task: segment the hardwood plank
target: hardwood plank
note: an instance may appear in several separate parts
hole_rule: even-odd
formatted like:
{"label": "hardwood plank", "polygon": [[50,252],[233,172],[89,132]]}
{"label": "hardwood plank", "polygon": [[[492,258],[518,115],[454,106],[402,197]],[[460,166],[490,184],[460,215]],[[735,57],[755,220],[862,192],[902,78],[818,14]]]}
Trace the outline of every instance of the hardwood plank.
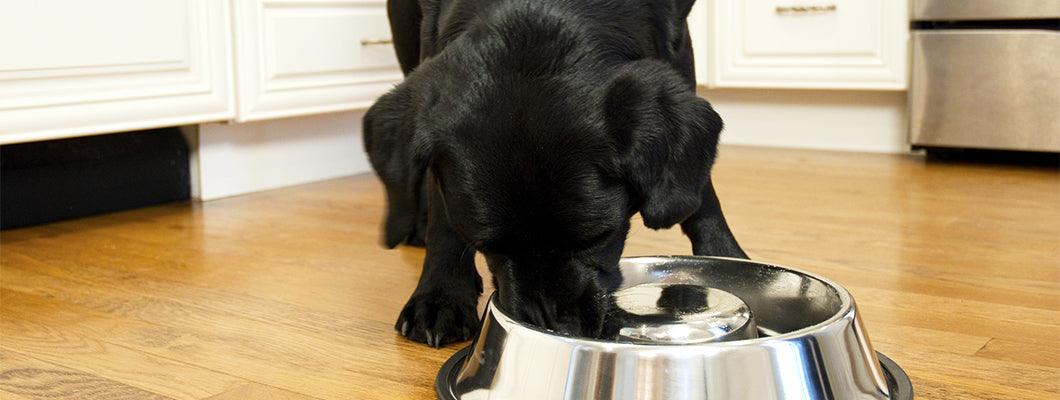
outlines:
{"label": "hardwood plank", "polygon": [[932,350],[964,355],[974,355],[992,339],[988,337],[960,333],[956,333],[933,329],[928,329],[894,323],[882,322],[878,317],[871,320],[864,321],[871,341],[876,347],[887,346],[899,346],[910,343],[916,343],[918,349]]}
{"label": "hardwood plank", "polygon": [[[334,314],[296,305],[289,304],[260,297],[201,287],[163,279],[155,279],[142,275],[121,275],[83,263],[75,270],[56,268],[48,264],[35,263],[27,258],[19,260],[33,266],[25,268],[17,264],[8,268],[7,278],[13,278],[7,287],[41,295],[58,298],[98,311],[109,312],[162,324],[188,326],[204,323],[215,324],[239,316],[270,325],[283,325],[335,341],[351,341],[358,345],[364,345],[363,337],[393,332],[390,311],[370,308],[364,311],[375,318],[364,319],[362,314]],[[181,293],[178,297],[155,296],[158,293]],[[258,326],[248,331],[271,330],[271,326]],[[249,324],[255,321],[239,321],[231,324]],[[311,297],[312,293],[301,292],[304,297]],[[395,307],[401,299],[393,299]],[[417,346],[402,340],[405,345]],[[367,323],[376,320],[385,322]]]}
{"label": "hardwood plank", "polygon": [[881,344],[878,349],[893,359],[908,373],[916,389],[919,381],[941,381],[953,386],[962,386],[977,392],[990,393],[1018,398],[1056,398],[1060,393],[1060,369],[1042,366],[1032,366],[1024,364],[928,350],[912,349],[907,345],[897,345]]}
{"label": "hardwood plank", "polygon": [[[29,397],[26,395],[21,394],[7,391],[0,389],[0,399],[9,400],[37,400],[48,397]],[[23,377],[18,379],[22,382]]]}
{"label": "hardwood plank", "polygon": [[[147,299],[136,304],[111,296],[104,290],[98,290],[102,298],[95,304],[88,303],[64,306],[60,317],[22,312],[27,309],[62,306],[46,296],[32,295],[4,289],[3,313],[15,322],[23,320],[38,326],[58,325],[64,321],[77,321],[76,331],[85,332],[85,336],[105,337],[108,342],[166,359],[176,360],[212,371],[221,371],[254,381],[272,382],[284,377],[290,382],[279,386],[290,390],[331,398],[375,398],[372,394],[346,383],[370,381],[386,385],[396,393],[428,391],[430,381],[400,381],[401,363],[417,359],[416,353],[405,359],[393,356],[385,358],[372,354],[372,344],[363,341],[354,345],[337,341],[329,341],[253,321],[196,309],[183,309],[178,305]],[[59,357],[46,342],[8,340],[3,344],[33,349],[33,354],[48,352],[48,356]],[[198,382],[206,379],[181,370],[178,375],[160,378],[185,379]],[[122,318],[111,316],[101,311],[108,308],[124,314]],[[215,394],[230,388],[230,384],[195,397]],[[80,336],[75,342],[90,342],[92,349],[100,345]],[[348,369],[351,364],[360,367],[355,372]],[[180,371],[169,366],[161,371]],[[72,296],[73,301],[87,301]],[[145,322],[131,317],[150,319]]]}
{"label": "hardwood plank", "polygon": [[851,291],[859,301],[859,307],[864,309],[867,315],[902,325],[941,330],[958,333],[974,332],[978,335],[1002,338],[1019,341],[1030,340],[1048,340],[1060,337],[1060,328],[1055,323],[1060,320],[1060,312],[1002,305],[987,302],[967,301],[955,302],[948,298],[854,286]]}
{"label": "hardwood plank", "polygon": [[317,398],[306,395],[256,383],[251,383],[208,398],[207,400],[241,400],[250,399],[273,400],[311,400]]}
{"label": "hardwood plank", "polygon": [[144,389],[106,378],[96,374],[68,368],[54,363],[46,362],[5,348],[0,350],[0,395],[4,399],[84,399],[115,400],[138,399],[155,400],[174,399]]}
{"label": "hardwood plank", "polygon": [[976,356],[989,359],[1009,361],[1038,366],[1042,366],[1060,369],[1060,352],[1055,341],[1045,341],[1038,343],[1028,343],[1024,341],[1020,342],[996,338],[991,340],[975,353]]}
{"label": "hardwood plank", "polygon": [[920,375],[915,377],[914,386],[915,398],[940,399],[981,400],[1052,400],[1056,398],[1051,395],[1038,392],[1022,390],[1018,388],[1004,388],[984,386],[974,383],[958,383],[944,377],[933,375]]}
{"label": "hardwood plank", "polygon": [[[83,238],[66,240],[46,240],[53,253],[24,253],[12,249],[0,255],[0,260],[12,265],[31,265],[36,269],[55,276],[118,287],[140,293],[180,293],[182,301],[244,313],[253,313],[264,309],[253,304],[271,302],[265,317],[275,321],[277,312],[283,311],[288,322],[319,329],[322,325],[330,329],[349,330],[353,326],[348,321],[366,319],[389,325],[404,302],[402,296],[380,296],[365,284],[382,285],[396,292],[412,293],[420,266],[414,264],[399,266],[393,263],[405,263],[407,258],[418,260],[424,252],[420,249],[403,249],[378,259],[351,265],[341,256],[338,261],[290,260],[292,253],[302,253],[306,248],[287,249],[287,254],[269,254],[272,245],[261,247],[250,242],[244,248],[227,250],[218,262],[200,259],[183,261],[178,265],[167,255],[144,254],[150,250],[133,239],[116,239],[87,232]],[[231,264],[254,265],[255,274],[248,277],[245,270],[224,267]],[[353,252],[378,252],[378,246],[373,243],[366,247],[350,246]],[[111,248],[107,255],[81,252],[81,248]],[[192,271],[179,265],[202,265]],[[194,281],[187,280],[188,273],[194,273]],[[231,282],[239,280],[240,284],[234,287]],[[180,255],[174,254],[173,259],[181,259]]]}
{"label": "hardwood plank", "polygon": [[[181,399],[196,399],[222,392],[247,381],[206,369],[200,368],[103,340],[110,332],[88,332],[82,324],[88,320],[82,315],[58,302],[36,299],[3,289],[1,306],[4,318],[0,321],[0,331],[4,339],[0,342],[0,350],[23,353],[46,362],[58,364],[97,375],[104,378],[144,389],[164,396]],[[41,311],[48,311],[48,315],[35,311],[32,316],[24,312],[28,307]],[[140,331],[143,341],[158,340],[147,335],[145,331]]]}

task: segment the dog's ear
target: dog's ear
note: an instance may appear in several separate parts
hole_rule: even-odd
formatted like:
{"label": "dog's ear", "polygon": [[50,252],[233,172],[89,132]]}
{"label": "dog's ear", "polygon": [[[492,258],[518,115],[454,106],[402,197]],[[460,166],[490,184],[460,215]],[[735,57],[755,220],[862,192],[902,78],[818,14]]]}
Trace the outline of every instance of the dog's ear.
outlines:
{"label": "dog's ear", "polygon": [[384,227],[384,246],[391,248],[403,243],[416,244],[425,233],[426,205],[425,186],[423,180],[428,163],[431,145],[427,137],[417,125],[417,104],[415,90],[406,84],[402,84],[378,99],[369,109],[363,119],[364,144],[371,164],[385,186],[388,209]]}
{"label": "dog's ear", "polygon": [[619,145],[621,163],[627,182],[639,199],[639,210],[646,226],[653,229],[668,228],[686,219],[701,207],[703,190],[708,183],[720,133],[723,127],[722,120],[707,101],[698,97],[672,66],[658,60],[643,60],[630,63],[620,68],[607,87],[604,109],[608,127]]}
{"label": "dog's ear", "polygon": [[687,18],[691,11],[696,1],[697,0],[674,0],[674,4],[675,12],[678,18],[682,21]]}

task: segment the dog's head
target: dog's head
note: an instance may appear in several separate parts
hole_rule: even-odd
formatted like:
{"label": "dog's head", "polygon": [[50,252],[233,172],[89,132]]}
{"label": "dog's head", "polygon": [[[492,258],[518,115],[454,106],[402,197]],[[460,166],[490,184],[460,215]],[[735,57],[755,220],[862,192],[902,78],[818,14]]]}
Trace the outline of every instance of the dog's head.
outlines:
{"label": "dog's head", "polygon": [[496,286],[499,305],[516,318],[568,334],[600,337],[611,302],[609,294],[621,281],[617,268],[632,215],[640,211],[645,225],[654,229],[672,227],[698,210],[713,160],[722,123],[707,101],[699,98],[672,65],[645,59],[592,75],[597,79],[553,77],[549,78],[504,75],[468,76],[455,73],[440,62],[424,64],[370,110],[365,120],[366,146],[375,167],[386,184],[390,209],[386,225],[386,244],[396,246],[415,230],[415,215],[425,208],[421,182],[432,179],[452,229],[486,258]]}

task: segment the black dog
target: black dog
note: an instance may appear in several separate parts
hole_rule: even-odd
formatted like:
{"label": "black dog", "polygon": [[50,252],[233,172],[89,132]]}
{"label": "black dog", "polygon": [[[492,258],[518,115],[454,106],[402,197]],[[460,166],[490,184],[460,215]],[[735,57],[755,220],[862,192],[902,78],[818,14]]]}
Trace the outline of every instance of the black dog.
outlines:
{"label": "black dog", "polygon": [[662,229],[680,223],[696,254],[746,257],[727,227],[709,177],[723,123],[708,102],[696,96],[692,54],[685,20],[694,0],[391,0],[388,5],[395,46],[407,79],[372,105],[364,120],[365,145],[373,166],[387,188],[388,212],[385,224],[385,245],[426,244],[427,254],[419,284],[398,318],[396,329],[407,338],[435,346],[467,339],[477,328],[476,304],[483,285],[473,263],[475,251],[484,254],[493,277],[498,305],[516,318],[567,334],[600,337],[611,305],[609,295],[621,279],[616,268],[633,215],[639,211],[647,228]]}

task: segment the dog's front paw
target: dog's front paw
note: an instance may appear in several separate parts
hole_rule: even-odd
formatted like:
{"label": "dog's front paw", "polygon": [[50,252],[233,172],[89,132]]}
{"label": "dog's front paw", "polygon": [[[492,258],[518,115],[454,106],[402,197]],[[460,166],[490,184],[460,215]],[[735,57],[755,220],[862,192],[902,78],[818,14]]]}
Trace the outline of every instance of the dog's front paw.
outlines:
{"label": "dog's front paw", "polygon": [[478,317],[476,311],[477,293],[465,294],[456,294],[437,291],[413,295],[405,305],[395,325],[395,329],[402,335],[411,340],[427,344],[439,348],[446,344],[470,339],[472,334],[478,327]]}

